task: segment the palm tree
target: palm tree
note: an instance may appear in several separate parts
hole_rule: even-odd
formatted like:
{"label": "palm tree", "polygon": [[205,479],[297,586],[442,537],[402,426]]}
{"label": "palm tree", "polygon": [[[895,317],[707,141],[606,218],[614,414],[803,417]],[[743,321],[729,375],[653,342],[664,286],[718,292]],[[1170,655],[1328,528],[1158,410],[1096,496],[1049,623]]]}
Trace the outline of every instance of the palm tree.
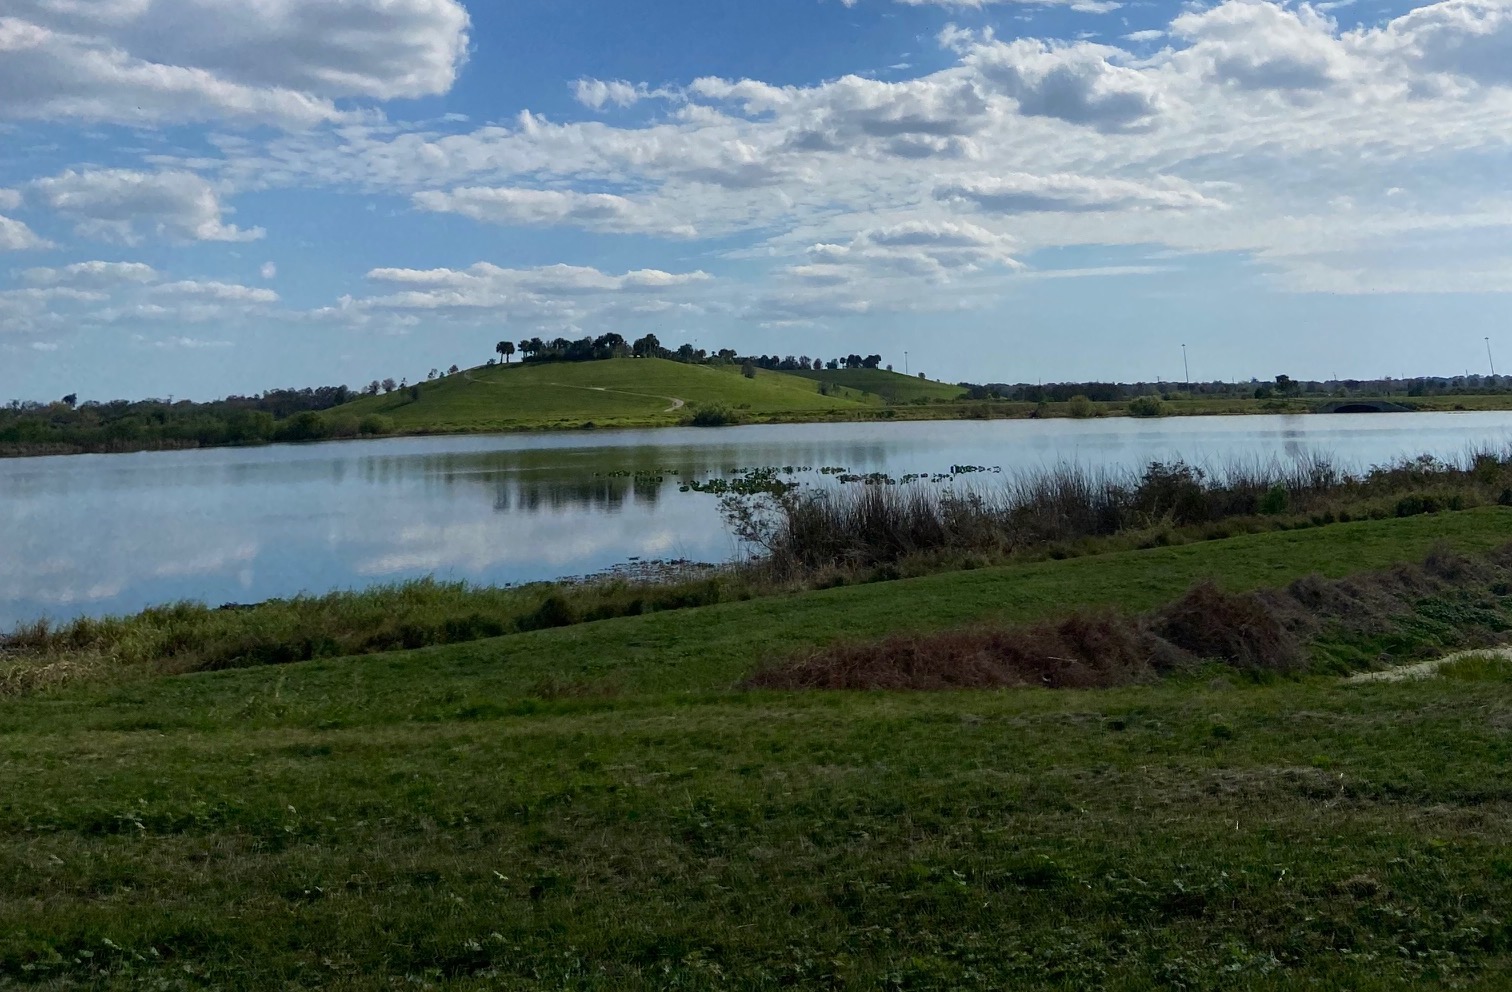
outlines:
{"label": "palm tree", "polygon": [[516,347],[513,342],[507,341],[501,341],[496,344],[495,351],[502,356],[508,364],[509,357],[516,353]]}

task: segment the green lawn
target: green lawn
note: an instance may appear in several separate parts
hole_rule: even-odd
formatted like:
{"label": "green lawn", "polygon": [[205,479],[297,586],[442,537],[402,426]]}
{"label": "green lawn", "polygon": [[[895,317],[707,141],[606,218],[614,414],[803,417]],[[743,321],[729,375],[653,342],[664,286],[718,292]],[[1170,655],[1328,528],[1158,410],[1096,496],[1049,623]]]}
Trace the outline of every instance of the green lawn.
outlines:
{"label": "green lawn", "polygon": [[767,657],[843,637],[1055,614],[1080,603],[1150,608],[1210,574],[1232,587],[1280,584],[1313,571],[1335,576],[1419,557],[1438,539],[1468,551],[1500,546],[1512,532],[1512,510],[1488,510],[1329,527],[869,585],[595,623],[415,652],[58,690],[0,706],[0,988],[485,988],[1320,989],[1505,988],[1512,964],[1512,687],[1505,666],[1472,666],[1455,679],[1355,687],[1322,677],[1260,685],[1216,672],[1182,683],[1104,691],[790,695],[736,692],[731,685]]}
{"label": "green lawn", "polygon": [[881,369],[799,370],[790,374],[818,381],[826,382],[873,395],[888,403],[899,404],[919,399],[928,400],[956,400],[965,396],[965,391],[958,386]]}
{"label": "green lawn", "polygon": [[421,397],[414,401],[403,391],[376,397],[364,397],[332,412],[337,415],[377,413],[388,417],[402,430],[522,429],[577,426],[589,422],[599,426],[652,426],[679,423],[701,405],[725,405],[749,420],[864,409],[861,399],[820,396],[817,383],[794,375],[760,370],[755,379],[746,379],[736,367],[696,366],[658,359],[614,359],[594,362],[494,366],[475,369],[421,385]]}

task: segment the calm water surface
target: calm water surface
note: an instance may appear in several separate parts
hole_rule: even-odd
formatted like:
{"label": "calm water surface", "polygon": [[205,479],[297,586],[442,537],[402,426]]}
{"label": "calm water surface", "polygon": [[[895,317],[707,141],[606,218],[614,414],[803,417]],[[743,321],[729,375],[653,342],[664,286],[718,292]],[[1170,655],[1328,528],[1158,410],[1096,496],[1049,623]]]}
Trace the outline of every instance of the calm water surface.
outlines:
{"label": "calm water surface", "polygon": [[1072,462],[1086,466],[1131,465],[1179,457],[1206,464],[1322,453],[1349,467],[1364,467],[1407,455],[1461,456],[1471,445],[1512,442],[1512,413],[1457,413],[1263,417],[788,425],[733,428],[406,439],[181,452],[0,460],[0,628],[40,617],[130,612],[155,603],[190,597],[217,605],[422,577],[505,583],[590,573],[634,558],[721,561],[737,553],[712,496],[679,492],[679,482],[757,466],[841,466],[857,472],[942,472],[957,464],[1000,466],[1006,471]]}

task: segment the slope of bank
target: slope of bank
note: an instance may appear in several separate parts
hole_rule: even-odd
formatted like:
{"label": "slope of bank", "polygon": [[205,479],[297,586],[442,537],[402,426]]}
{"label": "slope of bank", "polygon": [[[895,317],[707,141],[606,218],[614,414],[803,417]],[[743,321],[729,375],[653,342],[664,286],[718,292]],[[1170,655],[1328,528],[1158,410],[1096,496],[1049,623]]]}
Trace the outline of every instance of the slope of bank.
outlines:
{"label": "slope of bank", "polygon": [[758,370],[755,378],[745,378],[738,367],[690,365],[666,360],[625,358],[588,362],[569,362],[481,367],[420,385],[417,399],[407,390],[359,399],[333,411],[331,415],[360,417],[376,414],[389,418],[403,432],[559,429],[591,425],[601,427],[658,426],[682,423],[698,408],[723,408],[739,419],[800,418],[867,408],[881,400],[853,389],[837,395],[822,395],[817,382],[784,373]]}

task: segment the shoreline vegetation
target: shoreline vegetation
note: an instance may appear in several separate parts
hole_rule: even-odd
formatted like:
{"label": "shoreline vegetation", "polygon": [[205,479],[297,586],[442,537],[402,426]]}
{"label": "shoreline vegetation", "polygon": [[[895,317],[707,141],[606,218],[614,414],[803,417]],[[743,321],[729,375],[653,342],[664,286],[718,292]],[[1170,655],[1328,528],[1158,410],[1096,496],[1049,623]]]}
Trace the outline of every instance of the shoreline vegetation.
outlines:
{"label": "shoreline vegetation", "polygon": [[797,484],[777,469],[759,469],[693,486],[718,499],[734,534],[751,553],[746,559],[717,566],[673,567],[663,574],[615,573],[584,579],[495,588],[424,580],[244,605],[166,604],[129,616],[34,622],[0,635],[0,698],[69,683],[264,666],[466,643],[598,621],[959,572],[1223,541],[1238,536],[1302,531],[1362,521],[1384,522],[1512,506],[1512,449],[1472,451],[1447,463],[1424,456],[1349,474],[1320,458],[1206,470],[1183,463],[1153,463],[1138,471],[1104,471],[1070,467],[998,476],[968,465],[932,478],[836,475],[830,485]]}
{"label": "shoreline vegetation", "polygon": [[51,404],[13,402],[0,410],[0,457],[178,450],[381,437],[754,424],[1130,417],[1225,416],[1363,411],[1428,412],[1512,410],[1512,377],[1419,378],[1410,380],[1301,382],[1282,375],[1264,383],[1172,383],[946,384],[878,367],[879,356],[851,356],[814,369],[814,359],[709,355],[681,360],[674,357],[593,357],[581,360],[532,355],[531,361],[438,371],[420,383],[373,382],[360,391],[343,386],[277,391],[204,403],[167,400],[81,402],[73,395]]}

